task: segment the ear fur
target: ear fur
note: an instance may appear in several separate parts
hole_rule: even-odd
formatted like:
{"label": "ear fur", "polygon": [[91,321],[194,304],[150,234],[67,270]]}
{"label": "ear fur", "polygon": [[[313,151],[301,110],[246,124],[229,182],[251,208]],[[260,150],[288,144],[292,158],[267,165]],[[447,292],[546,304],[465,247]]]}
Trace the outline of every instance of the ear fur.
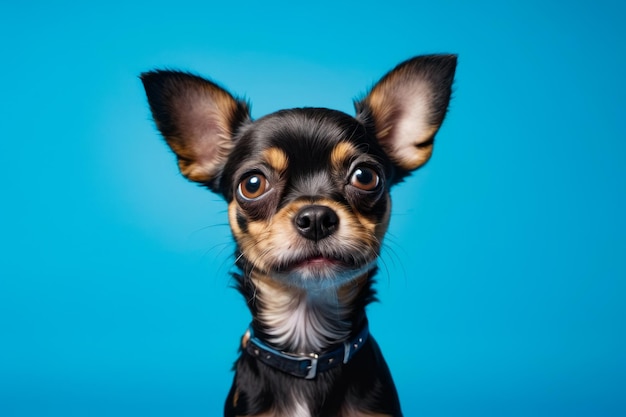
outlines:
{"label": "ear fur", "polygon": [[227,158],[233,146],[233,136],[240,127],[250,119],[247,103],[236,99],[229,93],[217,85],[203,78],[184,72],[160,70],[141,74],[140,78],[143,83],[154,120],[169,146],[177,156],[179,168],[182,174],[190,180],[204,184],[216,190],[215,180],[220,176]]}
{"label": "ear fur", "polygon": [[456,55],[427,55],[413,58],[402,63],[388,73],[375,85],[364,99],[355,103],[357,118],[367,126],[372,127],[380,144],[397,166],[407,172],[416,169],[426,163],[432,154],[434,138],[446,114],[451,94],[451,89],[457,61]]}

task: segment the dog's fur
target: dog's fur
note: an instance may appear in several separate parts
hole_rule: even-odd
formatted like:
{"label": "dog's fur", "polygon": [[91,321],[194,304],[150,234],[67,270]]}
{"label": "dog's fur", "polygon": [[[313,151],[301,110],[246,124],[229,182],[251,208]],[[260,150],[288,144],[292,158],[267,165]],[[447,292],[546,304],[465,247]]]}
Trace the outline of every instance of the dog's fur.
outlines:
{"label": "dog's fur", "polygon": [[[253,317],[251,328],[257,338],[278,351],[296,354],[322,354],[352,339],[367,324],[365,306],[375,298],[372,286],[377,260],[390,215],[390,188],[431,158],[435,136],[447,111],[456,64],[455,55],[432,55],[410,58],[385,75],[362,100],[355,102],[356,118],[338,111],[320,108],[300,108],[280,111],[252,121],[247,103],[237,99],[215,83],[189,73],[158,70],[141,75],[155,123],[176,155],[182,175],[224,196],[236,245],[237,281]],[[350,361],[319,373],[312,379],[299,378],[267,365],[246,351],[249,335],[244,338],[240,357],[235,364],[236,374],[225,408],[225,416],[316,417],[402,416],[392,377],[377,345],[371,335]]]}

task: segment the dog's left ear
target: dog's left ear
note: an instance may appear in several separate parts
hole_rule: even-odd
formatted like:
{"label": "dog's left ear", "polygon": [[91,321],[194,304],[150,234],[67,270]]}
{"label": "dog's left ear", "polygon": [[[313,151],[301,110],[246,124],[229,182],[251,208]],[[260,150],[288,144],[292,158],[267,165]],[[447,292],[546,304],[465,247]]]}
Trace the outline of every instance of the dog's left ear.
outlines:
{"label": "dog's left ear", "polygon": [[355,103],[357,118],[373,130],[379,142],[387,154],[396,165],[406,172],[416,169],[428,161],[432,153],[435,136],[447,112],[456,65],[456,55],[429,55],[415,57],[400,64],[381,79],[364,99]]}

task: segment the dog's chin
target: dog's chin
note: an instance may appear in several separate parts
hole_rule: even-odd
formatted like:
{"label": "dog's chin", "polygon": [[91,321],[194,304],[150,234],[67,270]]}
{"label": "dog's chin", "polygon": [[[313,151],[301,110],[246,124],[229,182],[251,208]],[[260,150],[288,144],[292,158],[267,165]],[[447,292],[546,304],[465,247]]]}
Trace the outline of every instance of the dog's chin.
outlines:
{"label": "dog's chin", "polygon": [[296,263],[286,268],[277,269],[271,273],[272,278],[277,280],[289,286],[300,288],[309,291],[321,291],[340,287],[362,276],[372,270],[376,264],[375,260],[356,265],[346,263],[339,260],[320,257],[314,257]]}

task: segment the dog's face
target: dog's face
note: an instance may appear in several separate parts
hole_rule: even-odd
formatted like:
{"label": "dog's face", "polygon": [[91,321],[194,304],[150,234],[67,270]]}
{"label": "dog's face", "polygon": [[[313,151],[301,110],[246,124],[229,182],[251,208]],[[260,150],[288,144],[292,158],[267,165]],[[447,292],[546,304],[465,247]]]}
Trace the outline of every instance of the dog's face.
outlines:
{"label": "dog's face", "polygon": [[389,220],[390,204],[389,189],[408,173],[424,164],[431,156],[434,137],[446,113],[456,61],[454,55],[416,57],[401,64],[383,78],[362,101],[356,102],[357,118],[341,112],[326,109],[306,108],[279,111],[255,121],[251,120],[246,103],[237,100],[222,88],[200,77],[178,72],[160,71],[143,74],[142,78],[156,123],[178,158],[182,174],[223,195],[228,203],[229,221],[241,255],[241,264],[247,273],[260,275],[290,286],[308,289],[337,287],[366,274],[374,267]]}
{"label": "dog's face", "polygon": [[339,285],[366,273],[374,265],[388,221],[390,204],[388,191],[393,172],[393,166],[373,135],[358,121],[344,113],[323,109],[294,109],[270,115],[242,129],[236,146],[226,163],[223,178],[229,203],[229,217],[232,230],[241,251],[254,270],[290,285],[307,288],[314,288]]}

